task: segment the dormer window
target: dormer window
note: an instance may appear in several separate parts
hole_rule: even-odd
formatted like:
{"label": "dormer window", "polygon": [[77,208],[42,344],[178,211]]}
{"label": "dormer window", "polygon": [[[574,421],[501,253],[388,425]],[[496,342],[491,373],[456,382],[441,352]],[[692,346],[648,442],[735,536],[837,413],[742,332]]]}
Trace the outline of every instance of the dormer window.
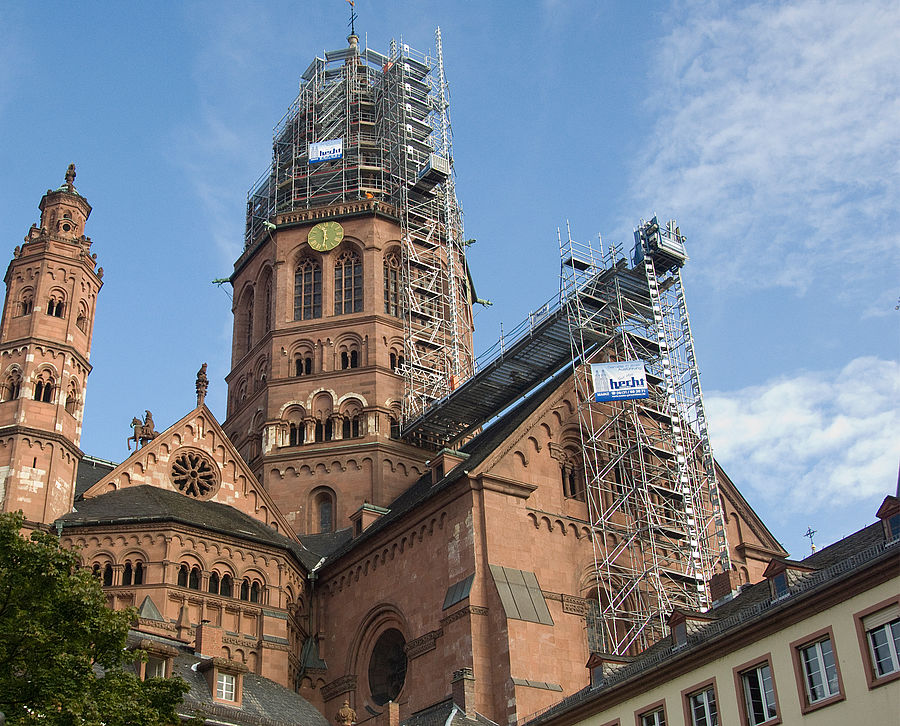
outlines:
{"label": "dormer window", "polygon": [[214,701],[233,706],[240,706],[242,699],[242,675],[249,670],[245,664],[219,657],[213,657],[198,663],[197,670],[205,675]]}
{"label": "dormer window", "polygon": [[236,701],[236,676],[228,673],[219,672],[217,676],[216,695],[217,699],[233,702]]}
{"label": "dormer window", "polygon": [[781,572],[772,578],[773,593],[775,598],[778,598],[788,594],[789,590],[786,572]]}

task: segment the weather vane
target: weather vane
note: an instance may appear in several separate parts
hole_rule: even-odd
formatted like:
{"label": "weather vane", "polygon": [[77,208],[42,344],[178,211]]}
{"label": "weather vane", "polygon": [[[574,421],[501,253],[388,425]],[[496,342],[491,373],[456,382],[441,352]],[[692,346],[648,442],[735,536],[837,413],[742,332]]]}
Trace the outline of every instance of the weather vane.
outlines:
{"label": "weather vane", "polygon": [[813,537],[817,532],[816,530],[812,530],[809,526],[807,532],[802,536],[808,537],[810,540],[811,553],[815,553],[816,549],[813,541]]}
{"label": "weather vane", "polygon": [[351,29],[351,35],[356,35],[355,30],[355,21],[358,17],[355,11],[354,6],[355,5],[353,0],[347,0],[347,1],[351,8],[350,13],[350,20],[349,24]]}

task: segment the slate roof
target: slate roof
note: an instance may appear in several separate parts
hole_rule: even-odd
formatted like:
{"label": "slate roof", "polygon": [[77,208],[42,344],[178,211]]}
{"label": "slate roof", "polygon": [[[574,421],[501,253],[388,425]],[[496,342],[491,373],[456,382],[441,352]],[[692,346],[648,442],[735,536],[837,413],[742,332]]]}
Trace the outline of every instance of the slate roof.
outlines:
{"label": "slate roof", "polygon": [[195,655],[191,649],[180,642],[153,635],[131,631],[128,638],[128,646],[139,647],[140,639],[154,640],[179,649],[179,654],[174,658],[173,674],[185,680],[190,687],[178,712],[188,718],[196,712],[217,723],[228,723],[243,726],[328,726],[329,722],[302,696],[272,681],[251,672],[243,673],[243,688],[242,703],[240,708],[214,703],[208,683],[204,675],[196,670],[196,665],[205,659]]}
{"label": "slate roof", "polygon": [[497,726],[494,722],[477,713],[475,719],[470,719],[466,717],[464,712],[455,703],[451,697],[413,714],[401,722],[405,726]]}
{"label": "slate roof", "polygon": [[597,687],[590,685],[546,710],[521,721],[528,725],[540,723],[587,701],[624,682],[640,678],[642,673],[667,660],[677,658],[702,646],[712,638],[747,627],[750,623],[773,617],[778,612],[793,605],[800,596],[825,587],[852,574],[861,567],[868,566],[897,555],[897,541],[890,548],[886,546],[883,527],[880,521],[864,528],[800,561],[804,566],[816,570],[802,577],[797,585],[791,586],[790,595],[773,600],[768,580],[744,586],[736,597],[713,608],[703,615],[712,617],[712,621],[689,636],[686,646],[674,649],[671,637],[664,638],[647,649]]}
{"label": "slate roof", "polygon": [[352,539],[352,528],[345,528],[334,532],[306,535],[302,535],[299,537],[304,546],[311,551],[321,557],[326,557],[332,553]]}
{"label": "slate roof", "polygon": [[109,473],[117,466],[115,463],[88,456],[86,456],[79,462],[76,474],[75,489],[75,501],[79,500],[84,493]]}
{"label": "slate roof", "polygon": [[175,522],[287,550],[309,571],[322,559],[297,541],[277,532],[270,527],[230,506],[210,501],[199,501],[175,492],[148,485],[127,487],[92,498],[78,500],[73,511],[59,518],[56,523],[64,528],[93,525],[162,522]]}
{"label": "slate roof", "polygon": [[431,498],[450,487],[469,471],[473,470],[492,454],[502,442],[507,438],[555,392],[565,379],[571,376],[571,369],[566,367],[548,380],[526,398],[501,415],[491,424],[461,448],[462,453],[468,454],[468,460],[456,467],[438,482],[432,484],[431,473],[427,472],[414,484],[397,497],[388,507],[389,512],[377,520],[358,536],[344,542],[328,556],[327,564],[335,561]]}

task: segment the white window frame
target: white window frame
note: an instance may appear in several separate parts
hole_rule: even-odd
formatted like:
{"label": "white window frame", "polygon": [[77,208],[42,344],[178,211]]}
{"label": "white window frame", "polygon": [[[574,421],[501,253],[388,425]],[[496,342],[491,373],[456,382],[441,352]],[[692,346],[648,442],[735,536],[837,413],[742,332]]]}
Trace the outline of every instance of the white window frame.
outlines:
{"label": "white window frame", "polygon": [[[741,672],[741,680],[746,718],[748,726],[759,726],[773,721],[778,718],[778,708],[775,696],[774,681],[770,664],[767,660],[747,670]],[[751,691],[754,679],[763,712],[761,718],[755,713],[754,702],[754,697]]]}
{"label": "white window frame", "polygon": [[[688,702],[688,709],[690,716],[691,726],[718,726],[718,709],[716,701],[714,687],[711,685],[701,690],[693,693],[687,696]],[[703,710],[698,719],[697,708]]]}
{"label": "white window frame", "polygon": [[151,655],[148,658],[145,668],[145,678],[163,678],[166,676],[167,664],[166,659]]}
{"label": "white window frame", "polygon": [[[873,627],[866,627],[866,637],[874,675],[876,679],[880,679],[900,671],[900,622],[900,618],[896,618]],[[884,633],[884,641],[878,647],[882,650],[881,655],[886,656],[879,660],[879,654],[876,650],[875,635],[879,633]],[[882,671],[881,666],[886,663],[889,669]]]}
{"label": "white window frame", "polygon": [[235,702],[236,698],[237,680],[235,675],[226,673],[218,672],[216,686],[216,697],[221,700]]}
{"label": "white window frame", "polygon": [[640,726],[666,726],[665,711],[663,707],[660,707],[640,715]]}
{"label": "white window frame", "polygon": [[[826,637],[798,648],[807,702],[812,705],[841,694],[839,677],[833,644],[830,637]],[[827,662],[830,654],[830,664]],[[823,646],[827,643],[827,649]]]}

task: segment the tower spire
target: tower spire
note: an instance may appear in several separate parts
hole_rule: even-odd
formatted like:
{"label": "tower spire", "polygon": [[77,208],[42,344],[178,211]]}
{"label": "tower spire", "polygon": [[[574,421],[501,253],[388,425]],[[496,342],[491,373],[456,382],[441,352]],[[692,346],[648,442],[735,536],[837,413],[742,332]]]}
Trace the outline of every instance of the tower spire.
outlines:
{"label": "tower spire", "polygon": [[[351,27],[350,38],[356,38],[358,41],[358,37],[355,30],[355,21],[358,16],[355,10],[355,5],[354,0],[347,0],[350,7],[350,20],[348,24]],[[351,45],[353,44],[351,40]]]}

